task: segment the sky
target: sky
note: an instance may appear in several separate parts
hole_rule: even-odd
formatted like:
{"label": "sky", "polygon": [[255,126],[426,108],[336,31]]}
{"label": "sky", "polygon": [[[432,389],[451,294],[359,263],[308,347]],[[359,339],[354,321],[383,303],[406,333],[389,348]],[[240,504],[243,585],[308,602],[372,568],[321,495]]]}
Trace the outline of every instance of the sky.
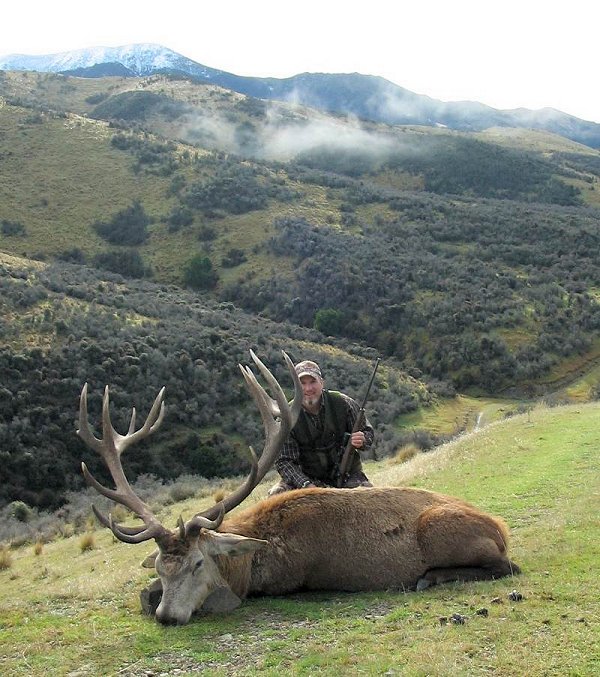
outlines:
{"label": "sky", "polygon": [[285,78],[302,72],[357,73],[381,76],[406,89],[445,101],[475,100],[499,109],[550,107],[600,124],[598,27],[600,23],[599,0],[573,0],[551,3],[546,0],[427,0],[423,2],[416,0],[305,0],[293,3],[282,0],[177,0],[150,2],[146,0],[100,0],[83,3],[79,0],[32,0],[4,5],[0,17],[0,54],[47,54],[99,46],[118,46],[137,43],[158,43],[201,64],[240,75]]}

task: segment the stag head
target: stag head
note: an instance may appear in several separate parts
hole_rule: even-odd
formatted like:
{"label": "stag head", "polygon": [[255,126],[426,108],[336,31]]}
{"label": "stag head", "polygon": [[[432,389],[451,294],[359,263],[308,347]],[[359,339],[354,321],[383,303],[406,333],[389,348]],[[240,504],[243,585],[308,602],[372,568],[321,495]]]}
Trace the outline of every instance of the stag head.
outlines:
{"label": "stag head", "polygon": [[110,514],[106,516],[93,506],[94,512],[101,523],[110,529],[119,540],[128,543],[137,543],[154,539],[159,548],[153,563],[162,583],[162,597],[155,616],[163,624],[186,624],[195,610],[200,608],[212,592],[229,588],[217,565],[216,556],[234,557],[253,552],[266,545],[266,541],[218,531],[226,513],[241,504],[263,478],[274,462],[284,441],[295,424],[301,408],[302,390],[290,358],[283,352],[284,359],[294,382],[295,392],[293,402],[289,404],[277,380],[251,350],[252,359],[265,380],[274,399],[270,397],[257,380],[250,368],[239,365],[247,386],[260,412],[265,431],[265,441],[263,451],[259,458],[250,446],[251,470],[244,483],[219,503],[195,515],[185,523],[180,517],[176,529],[171,530],[163,526],[154,515],[150,507],[136,495],[125,476],[120,459],[122,452],[130,445],[146,437],[159,428],[164,416],[164,387],[158,394],[143,426],[135,431],[135,408],[133,411],[128,431],[124,436],[115,431],[110,420],[108,385],[104,393],[102,412],[102,439],[96,438],[89,425],[87,411],[87,384],[82,387],[78,434],[88,446],[100,454],[108,468],[115,484],[115,489],[106,488],[96,480],[82,462],[82,470],[86,481],[101,494],[126,507],[142,520],[143,524],[138,526],[126,526],[115,523]]}

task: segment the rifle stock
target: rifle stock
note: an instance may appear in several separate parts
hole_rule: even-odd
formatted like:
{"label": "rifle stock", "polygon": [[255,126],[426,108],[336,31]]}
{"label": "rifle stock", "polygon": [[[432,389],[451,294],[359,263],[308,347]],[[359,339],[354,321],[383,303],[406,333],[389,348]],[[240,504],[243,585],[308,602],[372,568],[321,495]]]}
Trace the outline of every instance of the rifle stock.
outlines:
{"label": "rifle stock", "polygon": [[381,359],[377,357],[375,364],[367,389],[364,399],[358,413],[349,439],[345,446],[343,454],[341,459],[336,483],[338,488],[341,488],[348,472],[349,465],[351,456],[355,449],[352,443],[352,434],[361,430],[364,426],[366,417],[365,412],[365,408],[372,385]]}

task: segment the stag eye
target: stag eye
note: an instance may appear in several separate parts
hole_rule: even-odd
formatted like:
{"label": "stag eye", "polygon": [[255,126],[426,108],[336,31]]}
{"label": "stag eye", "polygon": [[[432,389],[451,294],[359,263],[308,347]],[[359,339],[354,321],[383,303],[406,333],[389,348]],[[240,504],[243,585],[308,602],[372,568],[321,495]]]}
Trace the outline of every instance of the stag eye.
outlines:
{"label": "stag eye", "polygon": [[203,560],[200,560],[196,562],[193,568],[194,573],[198,571],[202,566],[203,564]]}

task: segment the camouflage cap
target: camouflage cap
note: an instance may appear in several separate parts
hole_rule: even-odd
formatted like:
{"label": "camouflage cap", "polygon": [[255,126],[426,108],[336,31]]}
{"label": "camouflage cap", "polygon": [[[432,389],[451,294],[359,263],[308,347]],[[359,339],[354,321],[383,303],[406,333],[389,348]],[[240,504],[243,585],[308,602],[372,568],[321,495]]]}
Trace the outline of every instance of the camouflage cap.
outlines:
{"label": "camouflage cap", "polygon": [[322,374],[320,368],[317,363],[307,360],[299,363],[295,366],[295,370],[299,378],[306,375],[310,376],[314,378],[323,379]]}

